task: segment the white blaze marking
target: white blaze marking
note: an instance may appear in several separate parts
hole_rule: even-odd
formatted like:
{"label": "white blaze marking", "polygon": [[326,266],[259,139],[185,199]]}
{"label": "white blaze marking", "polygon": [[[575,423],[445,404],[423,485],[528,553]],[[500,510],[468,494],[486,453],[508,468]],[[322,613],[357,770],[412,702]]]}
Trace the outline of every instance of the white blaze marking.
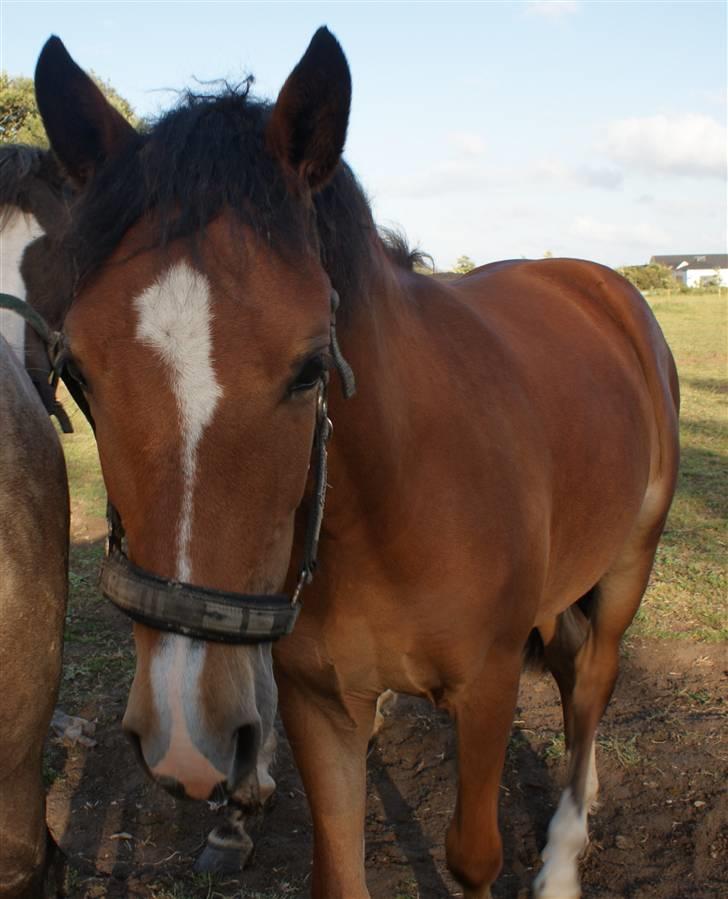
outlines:
{"label": "white blaze marking", "polygon": [[210,292],[207,278],[183,261],[174,265],[152,285],[134,300],[139,317],[137,328],[137,338],[154,347],[167,365],[181,420],[183,491],[180,518],[178,525],[177,579],[189,582],[192,577],[189,549],[193,517],[193,505],[198,447],[204,431],[209,424],[223,392],[216,379],[212,363]]}
{"label": "white blaze marking", "polygon": [[187,722],[189,718],[198,719],[199,678],[204,664],[205,646],[201,643],[194,643],[187,637],[176,635],[165,635],[151,662],[151,679],[154,699],[162,731],[167,730],[169,745],[165,754],[152,769],[156,776],[170,776],[182,783],[189,798],[204,800],[208,798],[216,784],[226,779],[226,774],[220,771],[197,749],[190,736]]}
{"label": "white blaze marking", "polygon": [[534,883],[534,894],[537,899],[579,899],[581,894],[578,870],[578,858],[588,839],[586,809],[579,811],[569,788],[562,793],[559,806],[549,825],[547,844],[542,853],[544,864]]}
{"label": "white blaze marking", "polygon": [[[176,576],[180,581],[192,582],[190,550],[198,449],[204,431],[210,423],[223,392],[216,379],[212,361],[210,290],[207,278],[182,261],[174,265],[134,300],[138,314],[137,337],[154,348],[166,364],[180,415],[181,431],[182,496],[178,526]],[[168,728],[169,750],[154,769],[155,774],[176,777],[192,798],[207,798],[213,786],[224,778],[193,744],[187,722],[199,721],[199,678],[204,666],[205,647],[182,636],[165,636],[151,664],[151,682],[156,710],[163,730]]]}
{"label": "white blaze marking", "polygon": [[[43,230],[33,216],[18,209],[4,217],[7,213],[5,209],[0,209],[0,291],[25,299],[26,293],[25,285],[20,272],[20,266],[23,254],[28,245],[43,234]],[[25,321],[17,314],[9,310],[0,309],[0,332],[13,349],[21,364],[25,366]]]}

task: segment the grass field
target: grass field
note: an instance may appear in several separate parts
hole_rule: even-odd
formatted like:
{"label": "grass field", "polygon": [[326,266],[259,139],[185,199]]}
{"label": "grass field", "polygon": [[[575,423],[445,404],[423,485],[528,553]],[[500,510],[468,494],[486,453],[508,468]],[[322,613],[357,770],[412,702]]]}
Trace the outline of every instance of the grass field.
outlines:
{"label": "grass field", "polygon": [[685,637],[702,640],[728,640],[728,529],[728,299],[714,294],[653,298],[651,305],[675,356],[681,382],[681,469],[678,490],[658,552],[650,586],[634,627],[642,636]]}
{"label": "grass field", "polygon": [[[728,575],[727,570],[728,514],[728,298],[713,293],[654,298],[650,302],[676,358],[682,389],[681,437],[682,458],[679,488],[658,554],[651,585],[633,628],[641,636],[712,641],[728,639]],[[89,522],[97,522],[104,515],[105,499],[93,438],[80,413],[74,410],[73,420],[78,433],[62,437],[67,459],[73,500],[75,537],[83,536]],[[101,551],[98,545],[77,543],[72,553],[72,622],[74,601],[96,601],[93,571]]]}

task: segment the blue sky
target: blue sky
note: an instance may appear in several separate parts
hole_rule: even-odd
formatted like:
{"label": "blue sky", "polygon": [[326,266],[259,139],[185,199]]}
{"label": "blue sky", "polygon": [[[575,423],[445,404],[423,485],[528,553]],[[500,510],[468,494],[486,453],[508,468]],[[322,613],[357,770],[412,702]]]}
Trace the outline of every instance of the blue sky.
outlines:
{"label": "blue sky", "polygon": [[464,253],[480,263],[501,258],[542,255],[547,250],[616,265],[645,262],[656,253],[726,252],[726,2],[595,2],[588,0],[551,0],[547,2],[316,3],[166,2],[41,2],[0,0],[0,66],[12,75],[32,75],[38,52],[50,33],[58,33],[78,63],[105,78],[144,115],[155,114],[172,101],[163,88],[180,88],[193,79],[238,78],[252,71],[260,95],[274,96],[319,25],[327,24],[340,40],[352,69],[354,96],[346,155],[370,195],[379,223],[400,226],[445,269]]}

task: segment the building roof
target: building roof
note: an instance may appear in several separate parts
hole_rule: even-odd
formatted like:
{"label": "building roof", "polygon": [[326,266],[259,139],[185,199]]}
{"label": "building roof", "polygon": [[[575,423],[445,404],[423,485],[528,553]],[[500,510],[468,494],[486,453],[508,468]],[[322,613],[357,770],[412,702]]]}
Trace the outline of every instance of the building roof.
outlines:
{"label": "building roof", "polygon": [[660,264],[676,270],[697,269],[721,269],[728,268],[728,254],[687,254],[683,255],[657,255],[651,257],[650,262]]}

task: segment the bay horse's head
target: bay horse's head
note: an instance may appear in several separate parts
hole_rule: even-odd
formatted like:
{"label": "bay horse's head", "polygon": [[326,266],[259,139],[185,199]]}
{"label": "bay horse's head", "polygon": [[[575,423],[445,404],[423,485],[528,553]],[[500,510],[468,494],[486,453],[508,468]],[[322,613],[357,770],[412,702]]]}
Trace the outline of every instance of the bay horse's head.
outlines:
{"label": "bay horse's head", "polygon": [[[295,575],[296,560],[291,561],[295,516],[305,494],[316,419],[317,389],[329,365],[332,285],[322,265],[315,211],[316,195],[333,178],[350,177],[340,164],[350,105],[350,76],[345,58],[334,36],[320,28],[272,106],[249,98],[247,88],[212,97],[191,97],[144,133],[137,133],[104,98],[55,37],[45,45],[36,70],[36,96],[52,147],[82,190],[64,246],[76,273],[76,289],[64,323],[68,346],[92,413],[107,492],[124,525],[130,562],[160,577],[228,592],[262,594],[279,592]],[[269,642],[234,646],[164,632],[136,622],[137,667],[124,721],[152,775],[165,785],[196,799],[234,791],[254,769],[258,750],[272,729],[277,697]]]}

